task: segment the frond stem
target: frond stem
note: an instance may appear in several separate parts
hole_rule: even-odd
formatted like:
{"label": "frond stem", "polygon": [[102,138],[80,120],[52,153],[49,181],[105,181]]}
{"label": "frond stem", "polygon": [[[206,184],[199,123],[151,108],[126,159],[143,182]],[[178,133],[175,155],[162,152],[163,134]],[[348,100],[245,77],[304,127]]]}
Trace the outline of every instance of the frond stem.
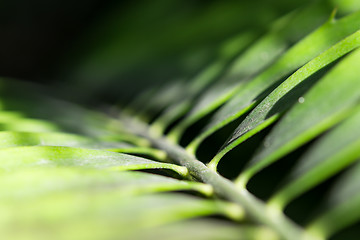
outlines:
{"label": "frond stem", "polygon": [[126,125],[128,130],[135,134],[143,137],[148,140],[157,148],[166,152],[168,156],[172,159],[174,163],[178,164],[187,168],[192,176],[198,180],[212,186],[216,195],[230,201],[242,206],[250,217],[255,221],[266,225],[278,232],[283,239],[300,240],[319,240],[319,238],[311,235],[284,215],[282,211],[270,207],[250,193],[246,188],[239,189],[234,183],[218,174],[218,173],[211,169],[201,162],[179,145],[174,144],[165,137],[156,137],[152,136],[147,124],[128,116],[121,115],[121,122]]}

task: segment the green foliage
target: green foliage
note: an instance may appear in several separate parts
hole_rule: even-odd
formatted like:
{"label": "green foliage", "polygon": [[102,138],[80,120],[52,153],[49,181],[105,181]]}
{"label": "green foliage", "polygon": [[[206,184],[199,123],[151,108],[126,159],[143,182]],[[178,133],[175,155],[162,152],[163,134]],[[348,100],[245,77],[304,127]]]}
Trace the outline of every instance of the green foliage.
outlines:
{"label": "green foliage", "polygon": [[[206,64],[199,64],[197,73],[189,79],[187,74],[176,76],[169,82],[155,82],[151,89],[140,83],[135,89],[138,94],[128,103],[121,103],[121,107],[111,107],[112,116],[95,109],[88,110],[80,106],[53,98],[37,86],[1,79],[0,144],[0,235],[5,239],[182,239],[357,239],[360,219],[359,163],[360,155],[360,14],[358,1],[341,1],[323,0],[298,9],[266,25],[260,18],[253,29],[244,29],[218,47],[214,59]],[[113,75],[116,69],[132,68],[158,50],[163,54],[172,47],[179,51],[183,49],[181,35],[193,28],[184,28],[183,15],[171,23],[180,28],[175,31],[176,42],[162,46],[166,40],[154,35],[149,41],[155,48],[137,52],[125,65],[121,60],[114,66],[119,52],[133,44],[132,39],[140,40],[130,27],[126,31],[130,35],[119,43],[113,42],[106,46],[100,44],[73,74],[81,80],[99,70],[91,68],[99,61],[107,65],[104,76]],[[206,29],[207,20],[216,17],[215,7],[231,10],[231,3],[216,3],[198,23]],[[149,9],[138,7],[139,12],[146,15],[137,25],[150,18]],[[112,18],[113,25],[104,30],[107,37],[119,23]],[[338,6],[339,20],[330,10]],[[223,30],[232,33],[235,25]],[[252,3],[244,8],[255,11]],[[133,53],[127,49],[124,59]],[[231,13],[228,17],[232,22],[235,15]],[[214,33],[209,33],[205,37],[213,37]]]}

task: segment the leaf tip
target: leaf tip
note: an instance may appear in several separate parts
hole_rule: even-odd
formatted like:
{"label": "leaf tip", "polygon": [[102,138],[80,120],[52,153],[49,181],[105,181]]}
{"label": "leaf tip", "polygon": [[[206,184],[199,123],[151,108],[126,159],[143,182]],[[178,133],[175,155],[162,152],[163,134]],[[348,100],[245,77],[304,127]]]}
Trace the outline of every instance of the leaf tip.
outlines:
{"label": "leaf tip", "polygon": [[328,22],[332,22],[331,23],[336,21],[336,19],[335,19],[338,9],[336,6],[331,13],[329,18]]}

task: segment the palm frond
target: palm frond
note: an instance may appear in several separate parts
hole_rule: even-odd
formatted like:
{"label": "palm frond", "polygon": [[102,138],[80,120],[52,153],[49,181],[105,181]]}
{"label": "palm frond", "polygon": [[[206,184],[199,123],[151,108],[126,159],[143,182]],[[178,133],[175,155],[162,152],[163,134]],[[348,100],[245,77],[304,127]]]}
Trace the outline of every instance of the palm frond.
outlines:
{"label": "palm frond", "polygon": [[[360,86],[360,11],[354,11],[357,3],[323,0],[292,12],[267,25],[267,31],[247,30],[226,41],[216,49],[216,58],[200,66],[196,74],[177,76],[165,83],[157,82],[150,88],[139,83],[137,96],[130,102],[118,107],[111,106],[111,115],[95,109],[90,109],[48,96],[47,92],[33,85],[2,78],[0,122],[0,211],[0,234],[5,239],[181,239],[313,239],[356,239],[360,233],[356,226],[360,221],[359,160]],[[112,59],[109,49],[120,50],[113,42],[100,55],[94,54],[88,65],[85,61],[74,76],[85,76],[93,62]],[[230,167],[237,176],[234,181],[222,166]],[[334,2],[338,6],[341,18],[335,19]],[[155,49],[161,49],[159,39],[154,36]],[[112,75],[116,69],[110,64],[107,74]],[[132,67],[135,62],[128,62],[119,68]],[[201,149],[205,149],[209,157],[201,157]],[[215,144],[208,140],[222,135]],[[249,152],[235,152],[239,149],[249,148]],[[153,49],[140,54],[146,57]],[[227,9],[230,5],[218,3]]]}

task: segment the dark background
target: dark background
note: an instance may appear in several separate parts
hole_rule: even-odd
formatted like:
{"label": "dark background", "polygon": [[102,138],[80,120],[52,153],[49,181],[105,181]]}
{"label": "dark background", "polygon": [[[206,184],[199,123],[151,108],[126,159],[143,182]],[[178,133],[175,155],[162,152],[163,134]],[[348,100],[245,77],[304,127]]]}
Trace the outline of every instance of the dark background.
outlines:
{"label": "dark background", "polygon": [[0,72],[1,76],[13,77],[37,81],[41,81],[50,80],[56,76],[57,67],[60,57],[71,48],[73,41],[79,37],[86,27],[92,24],[98,14],[104,11],[108,5],[113,4],[114,1],[99,0],[77,1],[66,1],[54,0],[48,1],[36,0],[32,1],[20,0],[0,1],[0,29],[1,33],[0,42]]}
{"label": "dark background", "polygon": [[79,0],[75,1],[65,0],[9,0],[0,2],[0,76],[33,81],[51,86],[55,89],[65,86],[71,87],[82,98],[91,98],[101,101],[114,101],[131,96],[142,88],[179,76],[189,78],[210,61],[217,58],[216,51],[224,40],[241,32],[252,29],[262,33],[271,21],[309,1],[266,0],[238,1],[210,0],[161,0],[151,1]]}

